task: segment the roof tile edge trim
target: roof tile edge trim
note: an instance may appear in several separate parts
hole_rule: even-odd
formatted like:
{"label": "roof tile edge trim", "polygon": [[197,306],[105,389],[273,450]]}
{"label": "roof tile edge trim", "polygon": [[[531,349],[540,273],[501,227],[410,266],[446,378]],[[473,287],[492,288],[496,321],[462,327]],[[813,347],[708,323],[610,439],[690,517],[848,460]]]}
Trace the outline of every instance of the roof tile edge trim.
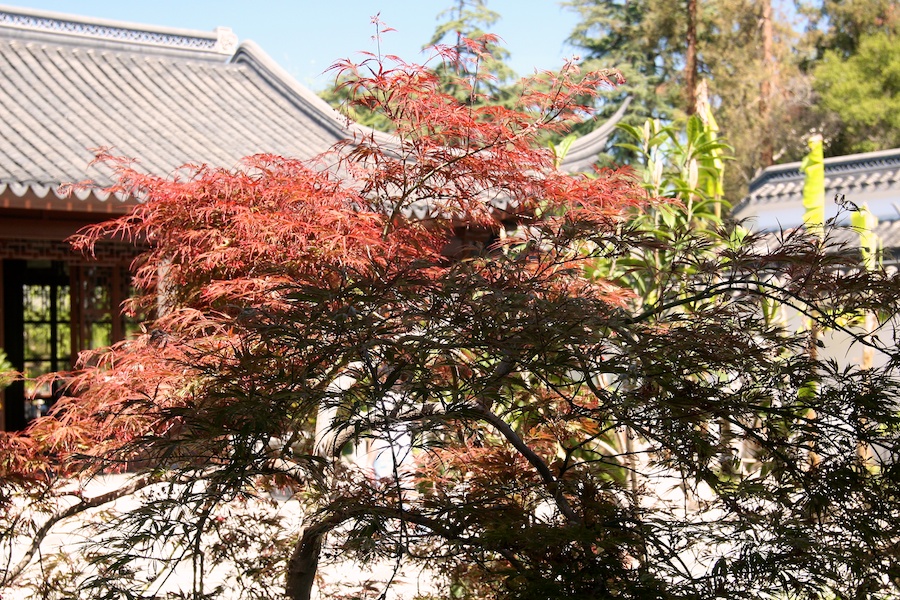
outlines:
{"label": "roof tile edge trim", "polygon": [[105,40],[123,43],[133,43],[164,48],[174,48],[213,53],[225,56],[233,54],[237,47],[238,39],[231,29],[226,27],[219,27],[212,32],[163,27],[157,27],[118,21],[95,19],[88,19],[78,16],[47,11],[29,10],[4,5],[0,5],[0,26],[29,31]]}
{"label": "roof tile edge trim", "polygon": [[[830,157],[824,159],[825,173],[834,175],[842,172],[859,171],[895,165],[900,165],[900,148],[886,150]],[[762,171],[750,182],[748,196],[752,196],[754,192],[766,184],[778,181],[802,178],[800,170],[801,162],[791,162],[768,167]]]}
{"label": "roof tile edge trim", "polygon": [[82,188],[76,188],[67,190],[61,189],[61,186],[36,183],[2,182],[0,186],[0,198],[8,191],[17,198],[23,198],[30,192],[39,199],[44,199],[52,192],[55,197],[61,200],[74,198],[86,202],[90,200],[105,202],[112,196],[121,203],[131,201],[130,197],[119,192],[112,193],[103,188],[96,187]]}

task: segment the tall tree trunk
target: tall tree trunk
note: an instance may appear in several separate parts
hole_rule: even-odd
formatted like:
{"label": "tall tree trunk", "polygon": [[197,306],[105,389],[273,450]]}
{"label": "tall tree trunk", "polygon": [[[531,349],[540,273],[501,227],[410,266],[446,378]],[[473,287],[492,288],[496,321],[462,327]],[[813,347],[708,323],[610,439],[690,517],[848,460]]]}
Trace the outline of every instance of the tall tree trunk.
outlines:
{"label": "tall tree trunk", "polygon": [[310,600],[315,582],[319,559],[325,535],[332,527],[328,523],[311,527],[305,531],[296,545],[292,556],[289,562],[286,577],[286,595],[291,600]]}
{"label": "tall tree trunk", "polygon": [[695,114],[697,109],[696,104],[698,67],[697,64],[697,10],[698,12],[697,0],[687,0],[687,46],[685,72],[685,86],[687,113],[689,116]]}
{"label": "tall tree trunk", "polygon": [[773,47],[773,29],[771,0],[762,0],[762,14],[761,21],[763,56],[763,77],[760,88],[760,99],[759,110],[762,136],[761,157],[761,163],[763,167],[772,166],[774,154],[770,122],[771,118],[771,112],[773,81],[775,77],[775,61]]}

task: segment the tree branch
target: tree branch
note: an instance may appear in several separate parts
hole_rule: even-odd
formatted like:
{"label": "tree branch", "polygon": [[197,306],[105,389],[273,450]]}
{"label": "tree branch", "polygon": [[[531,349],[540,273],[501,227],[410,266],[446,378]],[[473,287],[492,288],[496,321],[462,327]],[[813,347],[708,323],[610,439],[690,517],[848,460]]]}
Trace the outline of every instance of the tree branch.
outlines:
{"label": "tree branch", "polygon": [[135,480],[126,486],[92,498],[82,500],[76,504],[50,517],[35,533],[31,544],[23,557],[16,566],[6,572],[0,580],[0,584],[7,585],[19,577],[31,562],[43,541],[57,523],[86,511],[103,505],[129,495],[155,482],[157,480],[149,475]]}
{"label": "tree branch", "polygon": [[[310,600],[318,564],[318,560],[325,537],[328,533],[349,520],[369,515],[377,515],[391,519],[404,521],[427,528],[446,540],[460,542],[465,545],[473,545],[480,548],[485,548],[484,540],[461,537],[458,532],[447,528],[441,521],[410,511],[382,506],[359,505],[334,514],[305,530],[297,544],[288,565],[286,592],[290,600]],[[502,556],[518,571],[522,571],[523,565],[509,549],[493,549]]]}
{"label": "tree branch", "polygon": [[474,409],[475,413],[492,425],[521,453],[535,469],[553,494],[555,502],[561,513],[570,521],[574,523],[581,523],[582,519],[573,509],[564,495],[558,481],[553,475],[546,463],[521,438],[502,418],[495,414],[483,409]]}

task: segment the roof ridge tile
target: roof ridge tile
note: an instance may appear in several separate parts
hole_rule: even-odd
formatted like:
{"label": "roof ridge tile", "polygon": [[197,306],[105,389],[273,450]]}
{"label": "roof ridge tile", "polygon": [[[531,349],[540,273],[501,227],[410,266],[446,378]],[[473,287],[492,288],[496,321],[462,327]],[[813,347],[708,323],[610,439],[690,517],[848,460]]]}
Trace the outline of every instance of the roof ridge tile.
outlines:
{"label": "roof ridge tile", "polygon": [[4,6],[0,6],[0,28],[34,41],[54,41],[58,43],[82,44],[89,40],[110,43],[118,47],[133,45],[140,47],[163,48],[222,56],[231,56],[237,48],[238,39],[229,27],[219,27],[210,32],[140,24],[121,21],[87,18],[69,14]]}

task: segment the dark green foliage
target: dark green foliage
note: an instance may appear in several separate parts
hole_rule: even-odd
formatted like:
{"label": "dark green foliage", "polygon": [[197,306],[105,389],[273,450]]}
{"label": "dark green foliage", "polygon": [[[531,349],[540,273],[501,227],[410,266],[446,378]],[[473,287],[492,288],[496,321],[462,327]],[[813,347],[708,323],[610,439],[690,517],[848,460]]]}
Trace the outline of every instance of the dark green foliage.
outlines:
{"label": "dark green foliage", "polygon": [[814,70],[815,88],[820,96],[819,110],[823,112],[836,114],[840,120],[840,127],[835,134],[835,138],[829,141],[829,151],[832,155],[888,149],[900,146],[900,34],[879,33],[861,36],[856,52],[845,58],[838,49],[826,51],[822,61]]}
{"label": "dark green foliage", "polygon": [[[614,68],[621,71],[627,83],[614,91],[602,94],[595,119],[580,126],[576,131],[583,134],[589,132],[593,125],[604,122],[616,111],[627,96],[634,98],[624,121],[631,126],[641,126],[647,118],[671,119],[677,116],[683,109],[678,65],[684,50],[684,16],[680,10],[661,0],[614,1],[570,0],[562,4],[580,13],[580,21],[569,39],[570,43],[584,51],[582,58],[585,68]],[[612,156],[619,160],[629,160],[634,157],[630,152],[612,149]],[[614,142],[622,140],[618,136],[614,136]]]}
{"label": "dark green foliage", "polygon": [[455,5],[438,15],[439,23],[426,47],[445,45],[455,49],[458,60],[444,63],[436,67],[436,72],[442,75],[446,91],[459,100],[468,103],[488,103],[512,107],[516,100],[515,73],[504,61],[509,58],[509,52],[499,44],[500,40],[490,36],[492,27],[501,19],[500,14],[487,7],[487,0],[456,0]]}
{"label": "dark green foliage", "polygon": [[900,10],[895,0],[806,0],[798,3],[800,12],[808,18],[807,42],[815,49],[816,58],[822,58],[826,52],[833,51],[843,58],[847,58],[857,53],[864,37],[880,33],[896,33],[900,20]]}

